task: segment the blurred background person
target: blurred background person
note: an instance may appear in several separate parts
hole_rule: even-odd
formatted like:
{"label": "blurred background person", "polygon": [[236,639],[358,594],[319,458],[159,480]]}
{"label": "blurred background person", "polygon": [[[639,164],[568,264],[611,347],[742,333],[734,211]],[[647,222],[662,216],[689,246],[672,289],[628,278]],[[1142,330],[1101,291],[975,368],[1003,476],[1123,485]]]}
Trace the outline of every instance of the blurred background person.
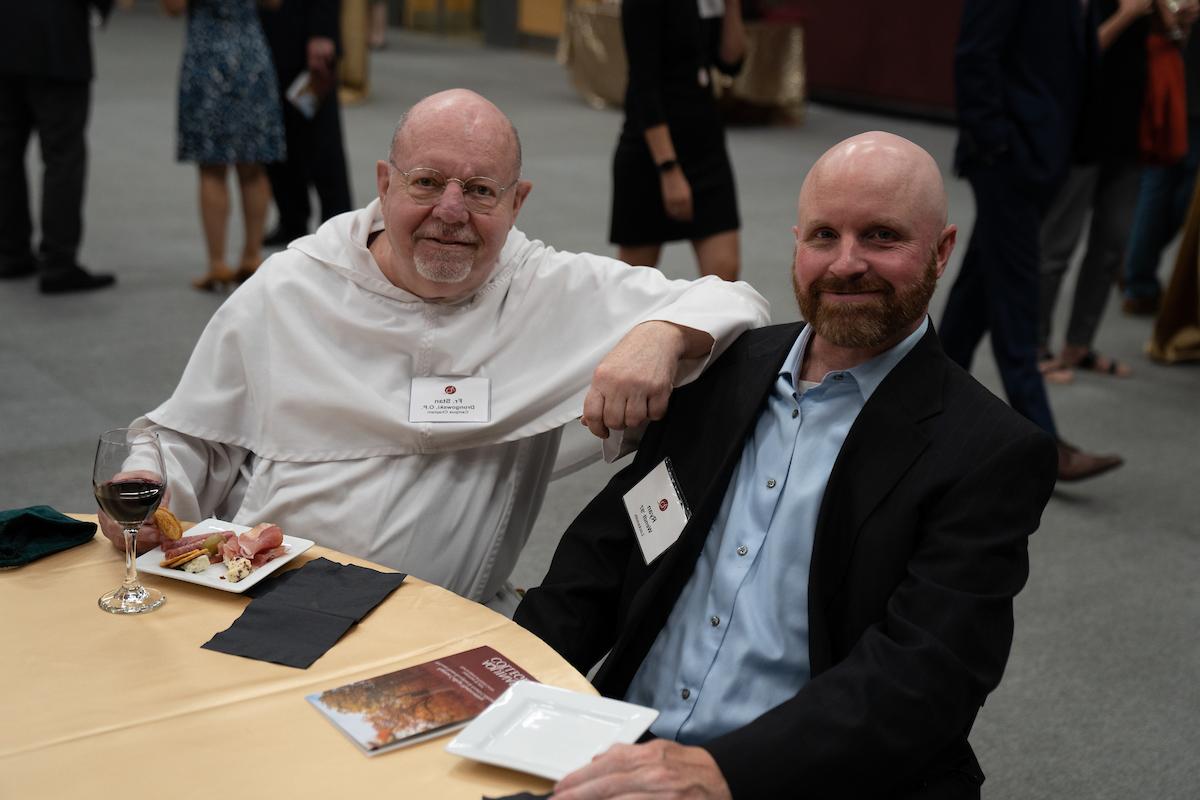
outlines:
{"label": "blurred background person", "polygon": [[1040,246],[1039,235],[1047,210],[1070,167],[1072,150],[1099,48],[1095,4],[1069,0],[1045,0],[1037,5],[1019,0],[965,0],[955,54],[955,89],[959,134],[955,155],[955,169],[969,181],[975,200],[976,216],[968,247],[948,298],[939,330],[947,356],[969,371],[975,350],[987,332],[1010,406],[1056,437],[1058,444],[1058,480],[1071,481],[1093,477],[1122,465],[1120,456],[1087,453],[1059,438],[1037,357]]}
{"label": "blurred background person", "polygon": [[[1158,310],[1162,292],[1157,274],[1163,250],[1181,229],[1191,199],[1200,160],[1200,38],[1190,32],[1183,52],[1187,95],[1188,150],[1185,158],[1175,164],[1147,166],[1143,169],[1123,273],[1123,312],[1135,316],[1153,316]],[[1193,0],[1179,6],[1179,13],[1185,23],[1194,22],[1200,6]]]}
{"label": "blurred background person", "polygon": [[[40,273],[39,291],[49,294],[103,288],[116,282],[111,274],[90,273],[76,262],[83,229],[83,206],[87,161],[86,129],[89,113],[93,60],[90,33],[93,8],[105,19],[112,8],[112,0],[38,0],[6,3],[0,34],[0,278],[20,278]],[[43,165],[40,224],[41,236],[35,258],[25,159],[31,135],[36,131]]]}
{"label": "blurred background person", "polygon": [[1200,193],[1194,193],[1183,229],[1182,239],[1175,261],[1175,266],[1158,310],[1151,339],[1146,348],[1148,356],[1156,362],[1167,364],[1200,361]]}
{"label": "blurred background person", "polygon": [[[261,262],[261,247],[271,190],[264,164],[281,160],[284,155],[283,123],[274,70],[256,13],[255,0],[162,0],[163,8],[173,16],[187,12],[187,31],[179,82],[177,159],[197,162],[199,170],[199,206],[208,259],[208,273],[192,282],[197,289],[214,290],[248,278]],[[226,262],[226,235],[230,206],[226,169],[232,164],[235,168],[240,188],[245,239],[236,272]],[[258,0],[261,5],[278,5],[278,0]]]}
{"label": "blurred background person", "polygon": [[[1048,382],[1068,382],[1077,368],[1122,377],[1132,374],[1129,366],[1094,350],[1093,343],[1112,287],[1122,265],[1136,204],[1141,171],[1139,133],[1147,82],[1147,42],[1155,0],[1094,0],[1100,19],[1098,41],[1101,53],[1095,88],[1091,93],[1075,162],[1050,208],[1039,235],[1042,254],[1039,302],[1039,367]],[[1091,212],[1087,244],[1077,275],[1064,346],[1056,356],[1050,346],[1052,321],[1061,285]]]}
{"label": "blurred background person", "polygon": [[259,14],[275,66],[280,96],[286,97],[289,89],[301,74],[307,72],[310,87],[318,102],[310,119],[293,103],[285,101],[283,113],[286,141],[286,159],[268,166],[268,174],[278,214],[278,225],[265,237],[264,245],[280,248],[292,240],[308,233],[312,211],[309,193],[310,186],[316,190],[320,206],[320,222],[351,209],[351,194],[346,163],[337,86],[336,64],[340,49],[340,0],[282,0],[276,8],[260,7]]}
{"label": "blurred background person", "polygon": [[386,47],[386,32],[388,21],[388,7],[387,0],[371,0],[369,14],[369,29],[368,44],[371,49],[382,49]]}
{"label": "blurred background person", "polygon": [[725,143],[725,133],[711,85],[711,66],[731,76],[739,70],[745,51],[745,33],[739,0],[624,0],[621,23],[628,65],[624,123],[614,157],[610,241],[619,246],[619,259],[633,265],[657,266],[664,242],[691,240],[702,273],[736,281],[740,272],[739,219],[734,178]]}

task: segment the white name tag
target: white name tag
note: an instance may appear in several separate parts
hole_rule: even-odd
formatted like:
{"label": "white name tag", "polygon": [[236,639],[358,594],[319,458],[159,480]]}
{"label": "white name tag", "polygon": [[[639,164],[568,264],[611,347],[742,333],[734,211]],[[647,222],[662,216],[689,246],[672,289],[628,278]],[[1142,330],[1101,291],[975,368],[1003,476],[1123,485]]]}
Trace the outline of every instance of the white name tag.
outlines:
{"label": "white name tag", "polygon": [[490,379],[478,377],[434,377],[414,377],[411,384],[409,422],[486,422],[490,421]]}
{"label": "white name tag", "polygon": [[625,494],[623,499],[646,563],[650,564],[678,539],[690,516],[690,511],[678,488],[668,457],[655,468],[633,488]]}

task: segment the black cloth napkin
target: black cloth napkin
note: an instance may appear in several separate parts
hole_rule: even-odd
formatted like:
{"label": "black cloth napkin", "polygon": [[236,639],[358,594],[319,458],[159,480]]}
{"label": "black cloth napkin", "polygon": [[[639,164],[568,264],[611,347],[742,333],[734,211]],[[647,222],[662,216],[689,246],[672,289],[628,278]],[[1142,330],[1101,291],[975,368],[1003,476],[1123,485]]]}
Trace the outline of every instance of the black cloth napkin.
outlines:
{"label": "black cloth napkin", "polygon": [[265,580],[245,593],[254,598],[234,624],[204,644],[202,648],[299,668],[307,668],[325,653],[355,624],[361,620],[404,581],[406,574],[384,573],[354,565],[344,565],[319,557],[301,567]]}
{"label": "black cloth napkin", "polygon": [[0,511],[0,568],[24,565],[45,556],[88,542],[95,536],[96,524],[72,519],[48,506],[43,505],[26,508]]}

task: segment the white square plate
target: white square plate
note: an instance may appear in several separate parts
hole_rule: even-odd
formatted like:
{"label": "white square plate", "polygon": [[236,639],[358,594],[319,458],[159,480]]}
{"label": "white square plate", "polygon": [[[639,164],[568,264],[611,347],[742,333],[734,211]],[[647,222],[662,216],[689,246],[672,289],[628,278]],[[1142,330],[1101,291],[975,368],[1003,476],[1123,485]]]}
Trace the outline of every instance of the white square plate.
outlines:
{"label": "white square plate", "polygon": [[[242,593],[262,580],[314,545],[313,541],[284,534],[283,542],[288,548],[286,553],[251,571],[249,575],[234,584],[224,579],[228,568],[222,563],[213,564],[201,573],[190,573],[180,569],[165,568],[158,565],[163,559],[163,550],[159,546],[137,557],[138,572],[176,579],[234,593]],[[211,518],[203,521],[184,532],[185,537],[203,533],[230,530],[240,534],[250,531],[249,527]]]}
{"label": "white square plate", "polygon": [[447,752],[471,759],[529,773],[557,781],[584,765],[615,743],[633,743],[646,731],[659,714],[658,710],[615,700],[578,693],[529,681],[520,681],[511,686],[447,745]]}

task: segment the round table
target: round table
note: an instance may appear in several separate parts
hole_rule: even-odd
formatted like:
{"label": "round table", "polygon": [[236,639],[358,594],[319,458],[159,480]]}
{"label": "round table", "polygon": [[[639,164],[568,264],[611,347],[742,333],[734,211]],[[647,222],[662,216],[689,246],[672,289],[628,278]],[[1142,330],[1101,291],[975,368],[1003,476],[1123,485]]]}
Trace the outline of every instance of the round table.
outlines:
{"label": "round table", "polygon": [[[91,542],[0,574],[0,601],[4,609],[4,656],[0,658],[0,703],[6,717],[0,733],[0,797],[235,797],[395,797],[476,799],[522,791],[549,792],[548,780],[464,760],[444,752],[447,736],[368,758],[304,700],[308,694],[483,645],[491,646],[547,684],[595,695],[588,681],[539,639],[506,618],[446,590],[411,577],[308,669],[302,670],[201,649],[202,644],[237,620],[250,598],[149,574],[142,581],[167,593],[167,604],[152,613],[123,618],[98,609],[96,599],[121,581],[124,558],[99,533]],[[391,571],[316,545],[293,562],[297,565],[317,557]]]}

